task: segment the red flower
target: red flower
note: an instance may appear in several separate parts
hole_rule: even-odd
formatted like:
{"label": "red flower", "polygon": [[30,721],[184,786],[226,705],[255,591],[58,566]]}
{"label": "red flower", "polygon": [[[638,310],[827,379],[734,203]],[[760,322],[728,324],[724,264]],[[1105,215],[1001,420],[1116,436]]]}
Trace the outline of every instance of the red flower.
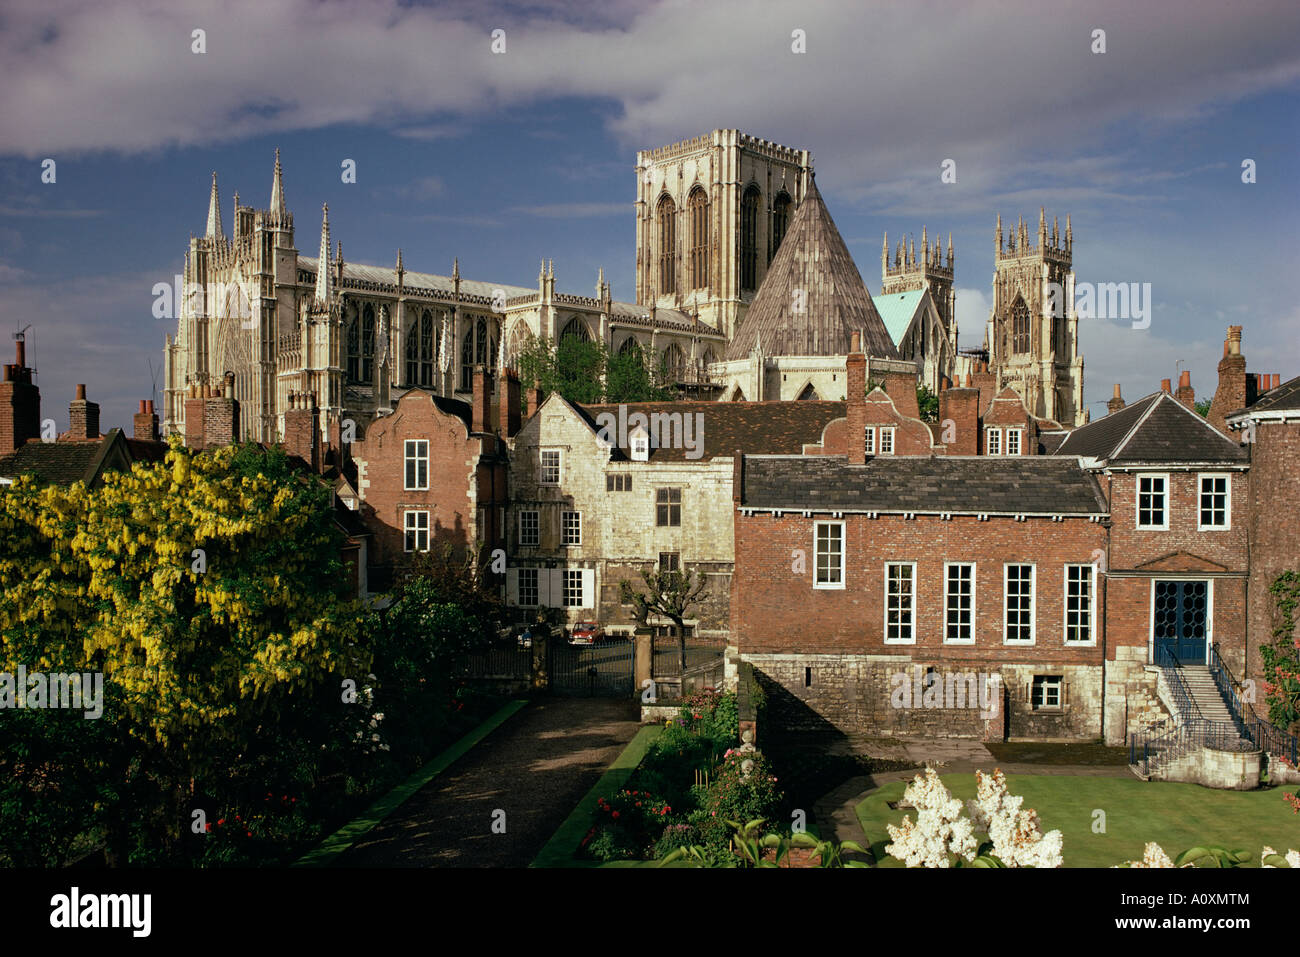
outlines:
{"label": "red flower", "polygon": [[251,831],[246,831],[246,833],[248,837],[252,837]]}
{"label": "red flower", "polygon": [[210,831],[213,825],[209,822],[205,824],[205,831]]}
{"label": "red flower", "polygon": [[619,813],[616,809],[612,814],[612,816],[615,820],[619,817]]}
{"label": "red flower", "polygon": [[220,826],[224,825],[225,821],[225,819],[224,818],[217,821],[217,825]]}

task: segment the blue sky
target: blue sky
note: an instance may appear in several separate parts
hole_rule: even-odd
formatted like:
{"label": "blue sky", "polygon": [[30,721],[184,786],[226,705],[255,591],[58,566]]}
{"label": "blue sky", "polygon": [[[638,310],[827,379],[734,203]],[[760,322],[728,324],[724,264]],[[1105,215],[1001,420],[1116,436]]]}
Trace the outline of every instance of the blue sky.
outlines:
{"label": "blue sky", "polygon": [[[635,152],[728,126],[813,153],[820,188],[871,292],[878,292],[881,235],[953,233],[962,346],[980,345],[989,307],[995,216],[1072,214],[1079,282],[1151,282],[1154,309],[1148,330],[1105,319],[1081,322],[1086,400],[1098,416],[1114,382],[1133,400],[1188,367],[1199,395],[1211,394],[1226,325],[1245,325],[1243,348],[1253,371],[1300,375],[1300,309],[1294,285],[1300,236],[1300,9],[1294,4],[1033,4],[672,2],[408,4],[373,2],[41,3],[17,0],[0,12],[0,59],[8,67],[0,95],[0,327],[27,326],[46,414],[63,429],[76,382],[103,406],[104,425],[128,425],[137,400],[149,396],[171,322],[152,318],[152,287],[180,271],[188,234],[204,230],[211,171],[217,171],[227,232],[235,189],[245,204],[268,205],[275,147],[280,147],[299,251],[316,255],[322,202],[348,261],[391,264],[400,246],[408,269],[446,273],[457,255],[466,277],[533,286],[542,256],[554,261],[559,290],[591,294],[601,265],[618,299],[633,297]],[[357,160],[357,184],[340,182],[343,159]],[[1241,183],[1242,159],[1255,159],[1258,182]],[[41,183],[42,159],[56,159],[57,182]],[[954,158],[958,182],[940,183],[940,165]],[[191,53],[193,29],[206,30],[206,53]],[[506,53],[490,52],[492,30],[505,30]],[[806,32],[806,54],[790,51],[794,29]],[[1091,52],[1096,28],[1106,30],[1106,53]]]}

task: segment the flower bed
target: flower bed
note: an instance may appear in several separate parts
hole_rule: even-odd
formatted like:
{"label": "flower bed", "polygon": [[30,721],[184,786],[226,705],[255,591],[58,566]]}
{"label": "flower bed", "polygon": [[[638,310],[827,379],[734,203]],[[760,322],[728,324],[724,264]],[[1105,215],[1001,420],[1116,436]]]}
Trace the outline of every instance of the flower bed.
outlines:
{"label": "flower bed", "polygon": [[724,822],[728,819],[750,820],[770,816],[782,800],[774,776],[761,752],[737,750],[738,721],[735,696],[707,689],[685,698],[676,718],[666,720],[664,729],[621,790],[598,800],[596,819],[580,845],[583,856],[600,861],[647,860],[664,856],[677,848],[705,844],[725,852],[732,834]]}

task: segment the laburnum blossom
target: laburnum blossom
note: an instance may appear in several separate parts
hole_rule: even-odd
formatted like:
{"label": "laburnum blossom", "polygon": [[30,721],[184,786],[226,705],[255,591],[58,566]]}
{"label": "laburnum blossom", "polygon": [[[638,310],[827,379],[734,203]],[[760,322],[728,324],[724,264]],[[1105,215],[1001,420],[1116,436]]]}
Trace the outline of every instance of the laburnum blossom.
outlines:
{"label": "laburnum blossom", "polygon": [[1022,810],[1023,797],[1008,795],[1004,773],[999,768],[991,774],[977,771],[977,798],[966,803],[974,825],[986,829],[993,846],[992,853],[1008,867],[1062,867],[1062,833],[1058,830],[1042,834],[1036,810]]}
{"label": "laburnum blossom", "polygon": [[892,842],[886,848],[887,853],[911,867],[949,867],[951,854],[973,860],[977,846],[971,821],[961,816],[962,803],[952,796],[933,768],[927,768],[924,776],[918,775],[905,791],[904,799],[918,810],[916,822],[905,816],[899,826],[887,825]]}
{"label": "laburnum blossom", "polygon": [[[1292,869],[1300,869],[1300,851],[1291,848],[1284,856],[1287,863]],[[1261,867],[1273,869],[1274,865],[1264,863],[1264,859],[1277,853],[1271,846],[1264,846],[1261,853]]]}

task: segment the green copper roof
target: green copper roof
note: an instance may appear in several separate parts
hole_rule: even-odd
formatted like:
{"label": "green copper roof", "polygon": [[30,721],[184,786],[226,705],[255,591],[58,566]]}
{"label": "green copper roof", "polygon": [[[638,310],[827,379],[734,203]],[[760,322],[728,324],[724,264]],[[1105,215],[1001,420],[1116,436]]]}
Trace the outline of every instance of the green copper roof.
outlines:
{"label": "green copper roof", "polygon": [[903,293],[879,294],[872,297],[874,305],[895,345],[899,345],[903,337],[906,333],[923,295],[925,290],[915,290]]}

